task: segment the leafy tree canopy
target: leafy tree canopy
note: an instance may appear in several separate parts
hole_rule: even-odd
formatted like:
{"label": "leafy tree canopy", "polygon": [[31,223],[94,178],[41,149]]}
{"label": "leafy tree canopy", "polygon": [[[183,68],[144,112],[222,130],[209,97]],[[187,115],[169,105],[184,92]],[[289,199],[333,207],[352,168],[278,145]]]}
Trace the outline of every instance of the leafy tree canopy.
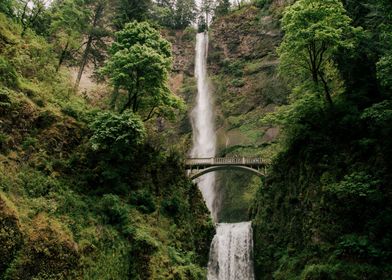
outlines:
{"label": "leafy tree canopy", "polygon": [[12,16],[13,14],[13,6],[12,8],[13,3],[12,0],[4,0],[0,1],[0,11],[8,16]]}
{"label": "leafy tree canopy", "polygon": [[125,25],[127,23],[134,20],[139,21],[147,20],[152,4],[151,0],[142,0],[144,1],[136,0],[117,0],[114,5],[115,5],[114,22],[116,29],[121,30]]}
{"label": "leafy tree canopy", "polygon": [[169,42],[162,38],[158,31],[154,29],[147,23],[132,22],[127,24],[123,30],[116,33],[116,40],[113,44],[111,50],[111,56],[103,69],[103,73],[108,75],[112,84],[117,91],[122,90],[127,93],[126,101],[123,105],[121,110],[130,108],[134,112],[138,112],[145,116],[146,120],[150,119],[154,114],[164,115],[169,112],[174,108],[181,108],[181,102],[170,91],[168,87],[168,76],[171,65],[171,47]]}
{"label": "leafy tree canopy", "polygon": [[333,65],[332,60],[332,56],[339,49],[350,49],[354,47],[355,43],[355,34],[361,31],[359,28],[355,28],[350,25],[351,20],[347,15],[342,3],[338,0],[299,0],[285,10],[282,22],[283,29],[285,33],[284,39],[278,50],[280,55],[282,72],[289,75],[299,75],[301,80],[311,79],[315,85],[322,83],[327,102],[332,103],[330,88],[328,81],[329,68]]}

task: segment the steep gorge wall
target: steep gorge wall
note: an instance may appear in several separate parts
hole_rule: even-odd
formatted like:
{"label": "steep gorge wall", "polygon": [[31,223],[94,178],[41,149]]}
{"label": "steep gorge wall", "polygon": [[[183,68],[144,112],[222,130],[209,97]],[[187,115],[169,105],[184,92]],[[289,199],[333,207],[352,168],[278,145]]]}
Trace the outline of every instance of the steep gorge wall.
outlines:
{"label": "steep gorge wall", "polygon": [[[211,45],[209,56],[209,69],[216,102],[219,154],[224,155],[237,156],[261,156],[265,159],[269,159],[274,152],[279,132],[277,127],[262,126],[261,120],[266,113],[273,111],[276,106],[285,103],[288,92],[284,82],[277,74],[278,61],[276,51],[282,37],[279,25],[279,19],[277,15],[270,12],[267,8],[263,9],[252,6],[246,6],[214,21],[210,29]],[[220,219],[226,221],[232,221],[247,220],[247,211],[253,199],[255,191],[261,181],[247,173],[239,172],[220,172],[218,176],[218,183],[221,190],[221,210]]]}

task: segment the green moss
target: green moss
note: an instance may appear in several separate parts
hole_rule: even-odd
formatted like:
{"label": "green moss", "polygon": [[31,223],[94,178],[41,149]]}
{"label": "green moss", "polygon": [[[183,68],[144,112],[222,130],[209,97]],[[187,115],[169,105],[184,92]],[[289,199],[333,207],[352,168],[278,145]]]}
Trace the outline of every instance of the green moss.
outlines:
{"label": "green moss", "polygon": [[0,193],[0,258],[0,278],[4,279],[3,278],[5,273],[11,264],[15,257],[17,253],[23,244],[23,237],[22,232],[18,218],[17,214],[15,211],[15,206],[12,206],[10,202],[4,195]]}

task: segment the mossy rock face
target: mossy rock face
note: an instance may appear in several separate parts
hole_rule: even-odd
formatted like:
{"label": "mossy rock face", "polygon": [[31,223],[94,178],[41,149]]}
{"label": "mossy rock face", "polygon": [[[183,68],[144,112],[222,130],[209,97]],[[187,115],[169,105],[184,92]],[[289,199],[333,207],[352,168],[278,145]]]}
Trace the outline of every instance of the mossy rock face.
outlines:
{"label": "mossy rock face", "polygon": [[5,279],[13,279],[17,280],[28,279],[81,279],[80,264],[80,254],[75,243],[72,240],[60,227],[55,221],[50,220],[43,215],[38,215],[33,222],[32,228],[27,234],[24,246],[19,252],[17,257],[7,272]]}
{"label": "mossy rock face", "polygon": [[0,195],[0,278],[3,279],[2,277],[7,269],[14,258],[17,252],[21,246],[23,241],[23,236],[20,227],[19,221],[17,215],[8,204],[6,200]]}

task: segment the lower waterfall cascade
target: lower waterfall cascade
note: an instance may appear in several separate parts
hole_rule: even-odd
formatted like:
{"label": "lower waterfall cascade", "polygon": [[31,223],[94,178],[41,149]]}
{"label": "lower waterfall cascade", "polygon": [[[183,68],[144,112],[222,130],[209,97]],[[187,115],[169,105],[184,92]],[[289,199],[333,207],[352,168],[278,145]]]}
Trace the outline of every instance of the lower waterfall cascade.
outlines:
{"label": "lower waterfall cascade", "polygon": [[240,223],[222,223],[217,225],[217,231],[211,244],[208,268],[208,280],[239,280],[243,279],[250,280],[254,280],[253,261],[252,262],[253,250],[253,235],[251,222],[244,222]]}

